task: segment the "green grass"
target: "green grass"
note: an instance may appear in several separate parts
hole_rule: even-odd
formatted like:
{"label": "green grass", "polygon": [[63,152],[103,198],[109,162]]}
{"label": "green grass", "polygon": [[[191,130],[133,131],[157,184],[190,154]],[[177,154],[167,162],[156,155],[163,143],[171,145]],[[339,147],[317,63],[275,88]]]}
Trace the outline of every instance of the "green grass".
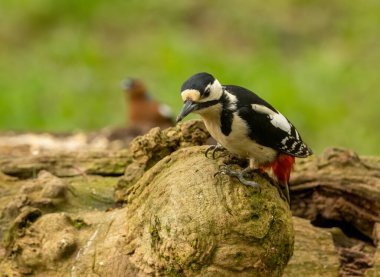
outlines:
{"label": "green grass", "polygon": [[214,74],[222,83],[242,85],[253,90],[276,107],[294,123],[305,139],[317,153],[328,146],[350,147],[362,154],[380,154],[380,123],[379,94],[380,81],[378,70],[380,59],[378,28],[380,24],[380,3],[374,0],[351,2],[340,0],[268,2],[256,1],[185,1],[100,1],[70,0],[61,2],[45,0],[23,1],[3,0],[0,9],[0,130],[68,131],[81,129],[91,130],[107,126],[119,126],[125,124],[124,105],[119,81],[128,76],[136,76],[146,81],[154,97],[169,104],[177,113],[181,106],[179,89],[183,81],[195,72],[206,71]]}

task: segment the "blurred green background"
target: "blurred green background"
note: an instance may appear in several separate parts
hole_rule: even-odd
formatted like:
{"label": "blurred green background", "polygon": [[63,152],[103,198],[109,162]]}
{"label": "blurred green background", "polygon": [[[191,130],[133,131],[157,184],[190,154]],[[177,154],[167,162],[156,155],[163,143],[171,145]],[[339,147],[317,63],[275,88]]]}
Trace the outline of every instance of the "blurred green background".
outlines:
{"label": "blurred green background", "polygon": [[2,0],[0,7],[0,130],[66,131],[98,129],[107,126],[123,126],[125,122],[123,95],[120,89],[120,81],[128,76],[139,77],[147,83],[155,98],[167,103],[177,113],[181,106],[179,91],[182,82],[195,72],[206,71],[211,73],[223,83],[242,85],[254,91],[271,103],[292,121],[317,154],[327,146],[349,147],[362,154],[380,154],[380,92],[380,0],[354,1],[333,0],[303,1],[298,0],[286,1],[190,1],[136,1],[67,0],[63,1],[41,0]]}

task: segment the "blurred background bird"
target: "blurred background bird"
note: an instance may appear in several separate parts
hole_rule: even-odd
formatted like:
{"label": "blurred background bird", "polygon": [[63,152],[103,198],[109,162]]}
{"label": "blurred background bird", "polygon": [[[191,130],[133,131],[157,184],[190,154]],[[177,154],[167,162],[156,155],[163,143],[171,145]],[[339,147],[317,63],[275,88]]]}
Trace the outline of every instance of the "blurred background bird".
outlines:
{"label": "blurred background bird", "polygon": [[144,82],[139,79],[133,78],[128,78],[122,82],[122,89],[124,92],[125,106],[126,110],[125,115],[125,127],[117,128],[107,128],[103,129],[103,134],[111,141],[119,141],[125,146],[135,137],[146,133],[151,129],[155,127],[159,127],[163,129],[174,126],[174,118],[171,109],[168,105],[161,103],[151,97]]}
{"label": "blurred background bird", "polygon": [[129,78],[123,81],[122,87],[125,93],[126,103],[128,107],[126,117],[126,121],[128,122],[128,126],[141,129],[141,130],[146,131],[154,127],[159,127],[163,129],[174,125],[174,119],[173,114],[169,106],[153,99],[148,92],[147,88],[141,80],[133,78]]}

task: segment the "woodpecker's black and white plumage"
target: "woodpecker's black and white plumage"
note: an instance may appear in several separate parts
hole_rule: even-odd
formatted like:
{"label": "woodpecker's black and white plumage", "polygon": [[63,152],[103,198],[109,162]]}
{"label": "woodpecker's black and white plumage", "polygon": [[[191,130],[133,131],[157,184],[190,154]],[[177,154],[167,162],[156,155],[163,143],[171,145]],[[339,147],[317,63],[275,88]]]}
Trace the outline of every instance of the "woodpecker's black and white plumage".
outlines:
{"label": "woodpecker's black and white plumage", "polygon": [[[266,169],[271,168],[278,181],[286,187],[288,199],[288,182],[294,162],[294,157],[306,157],[312,154],[311,149],[302,141],[301,136],[290,121],[268,103],[252,92],[242,87],[231,85],[222,85],[209,73],[197,73],[184,82],[181,89],[181,95],[184,105],[177,118],[177,122],[181,121],[185,116],[192,112],[199,114],[203,119],[207,129],[216,141],[230,152],[239,156],[250,159],[250,168]],[[230,170],[224,170],[223,173],[238,177],[242,183],[258,187],[257,183],[246,181],[242,175],[246,170],[239,174]]]}

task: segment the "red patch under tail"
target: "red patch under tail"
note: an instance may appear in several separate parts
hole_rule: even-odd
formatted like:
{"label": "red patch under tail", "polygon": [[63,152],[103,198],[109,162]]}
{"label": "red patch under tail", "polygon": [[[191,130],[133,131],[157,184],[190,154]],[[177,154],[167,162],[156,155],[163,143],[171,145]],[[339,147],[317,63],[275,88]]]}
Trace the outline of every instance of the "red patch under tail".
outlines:
{"label": "red patch under tail", "polygon": [[295,160],[295,157],[284,154],[280,154],[275,161],[271,165],[273,172],[277,179],[280,185],[284,186],[285,190],[285,196],[290,206],[290,198],[289,187],[288,185],[291,171],[292,171]]}
{"label": "red patch under tail", "polygon": [[295,162],[295,158],[292,156],[284,154],[280,154],[277,158],[271,165],[274,174],[279,182],[280,183],[284,184],[288,184],[290,176],[290,174],[293,168],[293,166]]}

